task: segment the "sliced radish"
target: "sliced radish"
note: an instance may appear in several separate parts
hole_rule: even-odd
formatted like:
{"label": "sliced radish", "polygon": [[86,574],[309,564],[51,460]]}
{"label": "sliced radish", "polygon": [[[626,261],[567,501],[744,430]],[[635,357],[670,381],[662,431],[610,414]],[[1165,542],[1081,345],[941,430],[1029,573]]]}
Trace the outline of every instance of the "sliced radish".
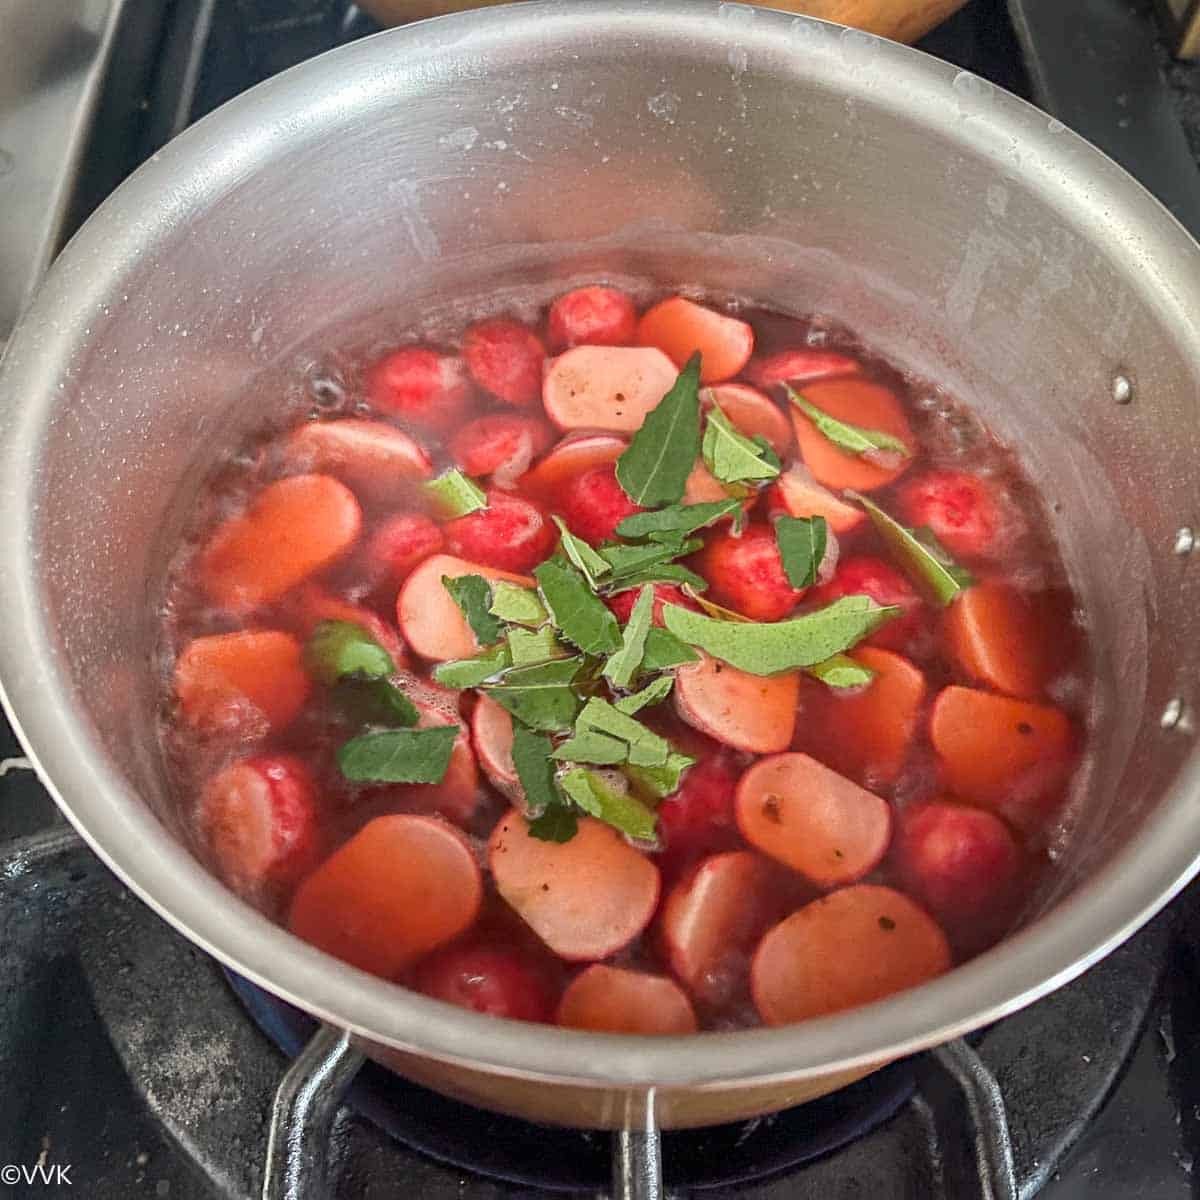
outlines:
{"label": "sliced radish", "polygon": [[755,621],[774,622],[787,617],[805,595],[805,589],[794,588],[788,580],[774,530],[762,524],[753,524],[737,535],[723,529],[710,533],[697,561],[697,568],[710,585],[709,598],[719,604],[732,609]]}
{"label": "sliced radish", "polygon": [[487,695],[479,695],[472,714],[472,733],[474,746],[479,762],[492,784],[505,796],[518,805],[524,801],[524,795],[512,756],[513,730],[511,714]]}
{"label": "sliced radish", "polygon": [[434,817],[402,814],[378,817],[365,826],[312,873],[298,888],[292,902],[288,924],[293,933],[349,964],[385,978],[393,978],[418,959],[465,932],[475,921],[483,897],[480,869],[467,839],[450,825]]}
{"label": "sliced radish", "polygon": [[630,499],[616,478],[614,467],[611,463],[590,468],[565,483],[557,499],[556,505],[564,521],[574,534],[593,544],[597,544],[616,537],[616,528],[626,517],[645,511]]}
{"label": "sliced radish", "polygon": [[461,420],[470,400],[471,386],[461,359],[419,347],[408,347],[393,352],[376,363],[365,373],[364,384],[368,400],[376,410],[411,421],[425,428],[440,431],[451,429]]}
{"label": "sliced radish", "polygon": [[174,689],[183,718],[194,728],[206,734],[221,733],[245,740],[283,729],[299,715],[310,692],[310,682],[302,664],[300,643],[287,633],[273,630],[244,631],[195,638],[181,651],[174,668]]}
{"label": "sliced radish", "polygon": [[818,887],[829,888],[854,882],[875,868],[886,853],[892,830],[891,812],[887,802],[803,753],[784,753],[760,760],[744,773],[738,787],[736,806],[738,825],[747,841],[764,853],[805,876]]}
{"label": "sliced radish", "polygon": [[730,492],[711,474],[702,458],[697,458],[695,464],[686,481],[684,494],[681,501],[685,504],[695,504],[724,501],[730,498]]}
{"label": "sliced radish", "polygon": [[895,606],[903,610],[901,614],[887,621],[867,640],[870,645],[910,653],[921,648],[928,634],[928,608],[908,578],[883,559],[867,555],[841,558],[832,578],[812,589],[807,598],[814,607],[823,607],[847,595],[868,595],[880,606]]}
{"label": "sliced radish", "polygon": [[851,357],[835,352],[813,349],[791,349],[752,359],[745,371],[746,377],[759,387],[766,388],[782,383],[790,383],[793,387],[833,378],[861,373],[861,364]]}
{"label": "sliced radish", "polygon": [[427,515],[420,513],[396,513],[379,524],[363,549],[362,557],[364,570],[377,589],[397,587],[424,559],[442,550],[445,540],[441,528]]}
{"label": "sliced radish", "polygon": [[466,474],[475,477],[485,477],[495,473],[510,481],[523,475],[534,460],[548,450],[555,440],[555,432],[545,420],[524,413],[504,412],[488,414],[469,423],[452,438],[449,448],[450,455]]}
{"label": "sliced radish", "polygon": [[507,403],[526,408],[536,403],[541,390],[545,349],[535,334],[519,322],[505,318],[495,318],[479,322],[468,329],[463,341],[463,354],[469,371],[479,386]]}
{"label": "sliced radish", "polygon": [[543,1022],[552,1021],[554,1009],[554,993],[539,964],[517,950],[481,945],[447,947],[422,961],[413,973],[411,986],[429,996],[470,1010],[508,1019]]}
{"label": "sliced radish", "polygon": [[214,854],[222,878],[242,894],[254,896],[264,887],[289,884],[312,865],[318,847],[316,789],[309,769],[298,759],[289,755],[261,755],[234,762],[210,780],[204,788],[196,816],[200,832]]}
{"label": "sliced radish", "polygon": [[799,689],[798,676],[794,673],[766,677],[749,674],[702,654],[700,662],[677,668],[674,693],[679,714],[686,722],[729,746],[754,753],[771,754],[787,749],[792,740]]}
{"label": "sliced radish", "polygon": [[507,580],[533,589],[535,581],[529,577],[498,570],[446,554],[439,554],[425,560],[406,580],[397,599],[397,619],[404,637],[415,653],[428,660],[441,661],[471,657],[481,649],[456,602],[443,585],[442,578],[476,574],[490,580]]}
{"label": "sliced radish", "polygon": [[804,387],[803,395],[815,407],[838,420],[895,437],[908,447],[910,457],[897,457],[895,464],[886,466],[870,457],[845,451],[819,431],[808,416],[793,405],[793,424],[802,458],[816,480],[836,493],[846,489],[870,491],[892,483],[910,466],[918,450],[918,444],[896,394],[881,385],[851,378],[810,384]]}
{"label": "sliced radish", "polygon": [[294,587],[339,559],[357,540],[362,524],[362,513],[352,492],[341,482],[328,475],[297,475],[274,482],[258,493],[245,512],[222,523],[212,535],[199,560],[201,586],[213,602],[232,609],[248,609],[273,602]]}
{"label": "sliced radish", "polygon": [[945,935],[933,919],[904,894],[883,886],[859,885],[831,893],[811,902],[768,932],[759,945],[751,967],[751,984],[756,1006],[767,1025],[784,1025],[857,1007],[920,984],[948,971],[952,959]]}
{"label": "sliced radish", "polygon": [[822,516],[836,535],[848,534],[862,525],[866,515],[863,510],[840,499],[813,479],[811,474],[803,464],[794,464],[782,473],[770,490],[769,504],[778,501],[778,506],[789,515],[795,517]]}
{"label": "sliced radish", "polygon": [[[656,582],[653,586],[653,596],[652,621],[655,626],[663,627],[662,609],[665,604],[672,604],[693,611],[699,611],[699,606],[675,585]],[[632,588],[608,597],[605,602],[622,623],[628,623],[640,593],[640,588]]]}
{"label": "sliced radish", "polygon": [[562,1026],[604,1032],[643,1035],[693,1034],[698,1028],[692,1005],[684,993],[670,978],[596,964],[579,973],[566,989],[558,1006],[557,1023]]}
{"label": "sliced radish", "polygon": [[790,420],[772,399],[756,388],[741,384],[723,384],[703,391],[702,403],[718,405],[738,431],[749,438],[764,437],[781,458],[786,456],[792,446],[793,432]]}
{"label": "sliced radish", "polygon": [[930,739],[938,755],[943,779],[948,787],[958,798],[990,807],[1024,829],[1040,823],[1069,773],[1073,757],[1074,737],[1070,720],[1060,709],[958,686],[951,686],[938,693],[930,717]]}
{"label": "sliced radish", "polygon": [[521,572],[530,570],[549,557],[558,539],[558,532],[541,506],[525,497],[493,487],[487,489],[487,506],[447,523],[444,528],[447,550],[453,555],[497,569]]}
{"label": "sliced radish", "polygon": [[515,808],[501,818],[489,840],[489,864],[499,893],[551,950],[568,961],[593,961],[611,956],[638,936],[650,921],[659,898],[659,872],[647,856],[632,847],[614,828],[591,817],[581,818],[575,835],[565,843],[544,842],[530,835],[527,820]]}
{"label": "sliced radish", "polygon": [[543,385],[543,401],[546,413],[560,429],[606,431],[616,433],[633,433],[640,428],[647,414],[656,407],[676,381],[678,370],[673,362],[659,350],[647,348],[580,346],[561,355],[550,363]]}
{"label": "sliced radish", "polygon": [[386,789],[398,808],[408,812],[439,815],[461,827],[466,827],[474,816],[479,803],[479,775],[476,758],[466,726],[457,712],[457,694],[421,681],[403,688],[420,713],[419,727],[423,728],[453,724],[460,726],[460,732],[454,743],[446,772],[440,783],[391,785]]}
{"label": "sliced radish", "polygon": [[1047,622],[1036,598],[1020,592],[1002,581],[985,581],[960,593],[943,614],[943,630],[948,648],[959,666],[969,677],[999,691],[1023,698],[1038,698],[1060,658],[1051,643],[1055,637],[1061,637],[1061,622]]}
{"label": "sliced radish", "polygon": [[1016,886],[1021,875],[1022,855],[1014,836],[1000,818],[984,810],[951,803],[933,801],[911,805],[900,814],[892,857],[902,885],[916,896],[961,940],[964,935],[972,941],[981,925],[987,935],[997,936],[1013,914]]}
{"label": "sliced radish", "polygon": [[802,731],[806,748],[828,766],[870,788],[892,785],[905,765],[925,701],[926,685],[923,672],[906,658],[883,649],[866,646],[853,651],[849,657],[875,673],[867,686],[842,692],[813,682],[810,693],[812,703],[804,705],[805,719]]}
{"label": "sliced radish", "polygon": [[717,854],[703,860],[693,873],[676,885],[662,905],[659,929],[671,969],[695,997],[709,1005],[726,1004],[748,970],[748,954],[766,930],[783,916],[785,902],[778,869],[752,852],[742,850]]}
{"label": "sliced radish", "polygon": [[519,478],[519,485],[526,492],[546,502],[557,504],[560,491],[569,481],[593,468],[614,462],[628,445],[623,439],[607,434],[573,434],[564,439],[540,462]]}
{"label": "sliced radish", "polygon": [[687,746],[688,739],[675,736],[673,731],[672,742],[698,760],[685,771],[679,788],[660,802],[658,810],[660,839],[665,846],[656,859],[665,881],[671,882],[677,879],[702,856],[734,847],[738,841],[734,812],[734,800],[741,769],[732,752],[693,735],[694,740],[707,745]]}
{"label": "sliced radish", "polygon": [[432,473],[432,464],[421,446],[405,432],[383,422],[355,419],[343,419],[335,421],[310,421],[296,428],[283,445],[284,462],[291,471],[328,473],[339,478],[357,492],[378,502],[387,502],[405,494],[414,482],[428,478]]}
{"label": "sliced radish", "polygon": [[602,286],[590,286],[575,289],[557,298],[551,306],[548,316],[548,335],[551,346],[558,351],[581,345],[620,345],[632,342],[636,331],[637,313],[632,300],[627,294],[615,288]]}
{"label": "sliced radish", "polygon": [[637,339],[641,345],[656,347],[668,355],[680,369],[696,351],[701,353],[701,384],[718,383],[732,378],[740,372],[750,357],[754,347],[754,330],[744,321],[722,314],[679,296],[675,296],[656,304],[644,313],[638,324]]}
{"label": "sliced radish", "polygon": [[940,543],[954,556],[970,561],[995,557],[1010,546],[1015,532],[1005,499],[995,484],[977,475],[951,469],[942,469],[927,472],[904,483],[898,496],[901,518],[910,527],[928,527]]}

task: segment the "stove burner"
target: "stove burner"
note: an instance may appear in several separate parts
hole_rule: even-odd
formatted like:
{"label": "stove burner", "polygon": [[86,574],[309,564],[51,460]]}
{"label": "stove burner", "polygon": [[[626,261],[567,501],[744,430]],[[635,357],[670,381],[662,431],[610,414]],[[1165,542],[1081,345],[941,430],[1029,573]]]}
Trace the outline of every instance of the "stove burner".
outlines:
{"label": "stove burner", "polygon": [[[441,1162],[510,1183],[556,1191],[596,1193],[607,1188],[612,1171],[610,1137],[605,1133],[543,1126],[477,1109],[417,1086],[370,1061],[360,1071],[345,1095],[345,1102],[398,1141]],[[753,1121],[664,1134],[662,1154],[667,1188],[701,1190],[745,1184],[804,1164],[841,1148],[891,1118],[910,1097],[915,1087],[914,1062],[903,1059],[848,1087],[796,1108]],[[300,1053],[318,1027],[314,1020],[236,974],[225,971],[231,987],[263,1032],[291,1058]]]}

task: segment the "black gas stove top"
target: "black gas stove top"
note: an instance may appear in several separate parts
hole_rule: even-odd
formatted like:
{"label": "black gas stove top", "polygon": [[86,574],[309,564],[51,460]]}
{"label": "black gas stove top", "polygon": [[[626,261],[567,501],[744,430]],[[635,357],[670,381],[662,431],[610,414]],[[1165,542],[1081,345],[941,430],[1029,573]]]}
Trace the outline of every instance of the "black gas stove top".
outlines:
{"label": "black gas stove top", "polygon": [[[540,1128],[454,1104],[360,1062],[342,1040],[214,964],[125,891],[57,816],[6,725],[0,727],[0,1195],[79,1194],[97,1200],[234,1198],[492,1200],[609,1192],[613,1154],[608,1135]],[[1191,1168],[1200,1132],[1200,1066],[1189,1051],[1200,1031],[1200,892],[1194,887],[1131,941],[1075,983],[970,1040],[897,1064],[830,1098],[754,1123],[666,1136],[662,1162],[670,1194],[753,1200],[1033,1200],[1182,1200],[1197,1195]],[[1200,68],[1169,63],[1148,0],[974,0],[922,47],[1038,103],[1112,154],[1162,198],[1193,232],[1200,232]],[[257,81],[376,27],[347,0],[112,0],[106,61],[55,237],[67,235],[123,176],[184,126]]]}

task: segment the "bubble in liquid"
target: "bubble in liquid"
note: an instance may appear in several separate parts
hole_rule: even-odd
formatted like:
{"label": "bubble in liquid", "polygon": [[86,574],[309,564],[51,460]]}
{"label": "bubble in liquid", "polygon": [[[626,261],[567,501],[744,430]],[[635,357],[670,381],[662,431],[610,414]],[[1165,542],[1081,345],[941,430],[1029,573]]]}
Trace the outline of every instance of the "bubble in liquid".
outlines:
{"label": "bubble in liquid", "polygon": [[323,409],[335,409],[343,405],[346,399],[346,391],[340,380],[328,375],[318,375],[309,379],[307,383],[307,391],[317,406]]}

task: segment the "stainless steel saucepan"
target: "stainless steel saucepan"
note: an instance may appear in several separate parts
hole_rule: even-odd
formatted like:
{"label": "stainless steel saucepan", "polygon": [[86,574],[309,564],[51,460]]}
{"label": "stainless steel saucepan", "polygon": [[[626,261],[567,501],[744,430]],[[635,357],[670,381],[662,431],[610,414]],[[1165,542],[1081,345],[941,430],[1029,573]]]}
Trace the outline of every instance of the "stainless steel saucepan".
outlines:
{"label": "stainless steel saucepan", "polygon": [[[539,1120],[609,1127],[654,1114],[667,1127],[726,1120],[795,1103],[1019,1008],[1079,973],[1136,929],[1194,873],[1200,848],[1200,768],[1192,716],[1200,656],[1200,566],[1188,527],[1200,520],[1200,250],[1148,194],[1106,158],[1046,116],[981,80],[895,44],[806,18],[720,3],[553,0],[432,20],[339,49],[261,85],[187,131],[121,187],[66,249],[12,340],[0,378],[0,672],[8,713],[64,811],[110,866],[159,913],[226,964],[358,1039],[371,1055],[444,1092]],[[514,301],[602,275],[687,284],[849,324],[881,352],[971,403],[1014,445],[1050,503],[1071,573],[1088,610],[1101,688],[1093,755],[1060,847],[1055,885],[1034,903],[1023,931],[940,980],[877,1004],[791,1028],[655,1039],[590,1034],[495,1020],[430,1000],[343,966],[297,940],[230,893],[193,858],[168,796],[155,739],[155,605],[167,550],[207,470],[330,345],[378,342],[408,324],[454,324],[457,302],[509,288]]]}

